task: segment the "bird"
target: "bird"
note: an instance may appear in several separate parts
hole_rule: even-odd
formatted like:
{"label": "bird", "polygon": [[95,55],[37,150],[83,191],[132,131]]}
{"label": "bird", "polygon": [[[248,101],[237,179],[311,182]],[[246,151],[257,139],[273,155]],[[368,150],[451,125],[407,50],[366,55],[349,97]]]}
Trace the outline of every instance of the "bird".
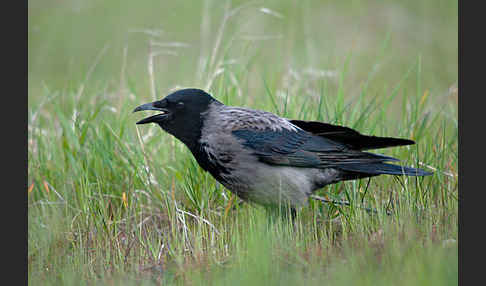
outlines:
{"label": "bird", "polygon": [[154,115],[142,119],[135,124],[154,123],[179,140],[188,148],[201,168],[209,173],[221,184],[244,201],[269,207],[288,206],[293,212],[307,205],[310,196],[325,186],[343,181],[372,177],[384,174],[389,175],[425,176],[434,174],[422,169],[392,164],[399,159],[380,154],[367,152],[365,150],[416,144],[411,140],[407,139],[364,135],[348,127],[321,122],[284,118],[270,112],[242,107],[227,106],[203,90],[195,88],[185,88],[171,93],[163,99],[138,106],[132,112],[137,112],[150,110],[158,112]]}

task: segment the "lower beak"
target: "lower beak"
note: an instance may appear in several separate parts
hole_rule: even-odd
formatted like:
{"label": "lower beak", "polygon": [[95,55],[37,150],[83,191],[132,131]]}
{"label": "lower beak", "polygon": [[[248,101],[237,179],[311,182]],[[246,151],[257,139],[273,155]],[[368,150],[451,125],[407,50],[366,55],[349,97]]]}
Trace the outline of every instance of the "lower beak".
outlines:
{"label": "lower beak", "polygon": [[166,109],[154,106],[154,102],[150,103],[149,103],[141,105],[135,108],[133,111],[134,112],[142,111],[147,110],[153,110],[163,112],[143,119],[137,122],[136,124],[144,124],[149,123],[156,122],[164,118],[168,115],[169,111]]}

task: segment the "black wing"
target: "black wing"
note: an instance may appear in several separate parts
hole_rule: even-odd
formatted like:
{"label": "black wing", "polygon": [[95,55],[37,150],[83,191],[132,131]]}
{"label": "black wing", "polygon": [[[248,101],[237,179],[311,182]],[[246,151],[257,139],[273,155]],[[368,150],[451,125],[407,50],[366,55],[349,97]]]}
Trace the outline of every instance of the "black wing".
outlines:
{"label": "black wing", "polygon": [[290,120],[291,123],[306,131],[318,136],[338,142],[352,149],[359,150],[363,150],[376,149],[396,146],[409,145],[415,144],[415,142],[411,140],[398,138],[382,137],[371,136],[363,135],[353,129],[346,127],[313,121]]}
{"label": "black wing", "polygon": [[277,131],[267,129],[262,131],[243,129],[232,131],[232,134],[241,140],[242,144],[253,152],[258,157],[260,161],[270,164],[300,167],[325,168],[330,167],[343,167],[347,165],[378,163],[389,161],[398,161],[397,159],[382,155],[369,153],[351,149],[345,144],[326,138],[314,135],[306,131],[302,130],[293,131],[284,129]]}

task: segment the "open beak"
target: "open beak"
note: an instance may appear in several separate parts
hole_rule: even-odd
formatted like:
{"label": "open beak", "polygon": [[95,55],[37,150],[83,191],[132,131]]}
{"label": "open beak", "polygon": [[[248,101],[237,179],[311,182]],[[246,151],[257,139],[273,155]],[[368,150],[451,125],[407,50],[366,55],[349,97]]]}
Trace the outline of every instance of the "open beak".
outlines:
{"label": "open beak", "polygon": [[167,117],[169,113],[168,109],[162,107],[161,105],[166,105],[164,101],[157,101],[159,102],[154,102],[141,105],[135,108],[133,111],[134,112],[142,111],[147,110],[153,110],[161,112],[161,113],[145,118],[137,122],[136,124],[143,124],[155,122],[159,121]]}

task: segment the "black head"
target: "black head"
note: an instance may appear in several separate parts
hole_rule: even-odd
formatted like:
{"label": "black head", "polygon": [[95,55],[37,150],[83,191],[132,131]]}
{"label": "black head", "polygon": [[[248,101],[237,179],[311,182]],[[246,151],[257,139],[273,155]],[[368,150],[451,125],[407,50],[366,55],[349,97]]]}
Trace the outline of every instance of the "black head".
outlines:
{"label": "black head", "polygon": [[137,124],[156,123],[163,129],[183,142],[188,146],[194,144],[200,135],[203,122],[201,114],[208,110],[211,103],[221,104],[209,94],[202,90],[198,89],[182,89],[170,94],[161,100],[145,104],[135,108],[133,112],[148,110],[152,110],[159,111],[160,113],[143,119],[137,122]]}

